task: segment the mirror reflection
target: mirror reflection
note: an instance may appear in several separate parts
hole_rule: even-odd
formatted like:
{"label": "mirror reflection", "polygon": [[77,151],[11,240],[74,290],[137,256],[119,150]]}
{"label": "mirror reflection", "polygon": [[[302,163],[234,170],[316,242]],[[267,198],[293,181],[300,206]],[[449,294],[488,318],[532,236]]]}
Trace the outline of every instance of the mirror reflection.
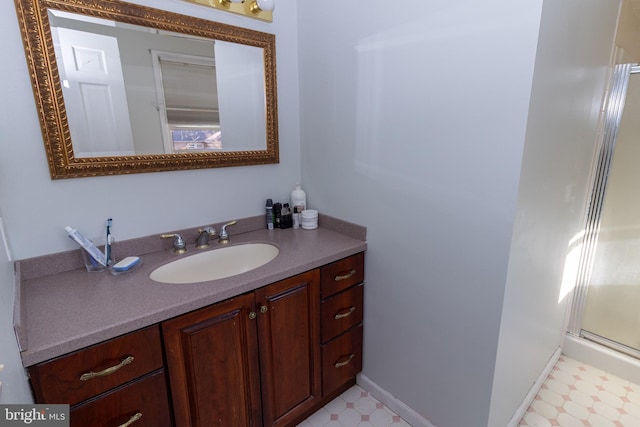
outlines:
{"label": "mirror reflection", "polygon": [[[266,148],[264,81],[264,70],[261,48],[195,37],[49,9],[49,19],[75,157],[86,157],[226,150],[258,150]],[[253,126],[244,126],[242,121],[249,121]],[[244,120],[234,120],[234,116]]]}
{"label": "mirror reflection", "polygon": [[43,131],[52,179],[60,178],[183,169],[273,163],[278,163],[277,108],[275,81],[275,39],[273,35],[113,0],[15,0]]}

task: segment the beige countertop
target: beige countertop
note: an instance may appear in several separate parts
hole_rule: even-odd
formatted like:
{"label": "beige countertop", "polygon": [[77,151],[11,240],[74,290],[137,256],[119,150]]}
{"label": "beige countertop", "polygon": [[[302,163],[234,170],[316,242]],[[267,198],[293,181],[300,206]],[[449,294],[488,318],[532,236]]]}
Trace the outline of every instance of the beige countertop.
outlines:
{"label": "beige countertop", "polygon": [[[260,217],[246,219],[247,229],[238,228],[242,233],[234,235],[231,227],[231,245],[258,242],[269,243],[278,247],[279,255],[272,261],[254,270],[231,277],[207,282],[184,284],[165,284],[152,281],[148,275],[158,267],[179,258],[202,252],[190,244],[188,254],[176,255],[164,248],[147,253],[134,244],[115,246],[119,259],[131,255],[139,255],[142,259],[142,265],[125,274],[114,276],[108,272],[88,273],[78,261],[81,255],[74,250],[73,262],[68,261],[70,254],[37,258],[16,262],[16,305],[14,315],[14,324],[24,367],[29,366],[162,321],[261,287],[354,254],[366,250],[366,230],[362,227],[332,218],[320,216],[320,228],[314,230],[292,229],[279,230],[251,229],[263,225]],[[42,273],[43,265],[51,265],[52,274]],[[221,246],[212,238],[211,251]],[[67,264],[74,268],[66,270],[63,266]],[[138,252],[122,253],[135,248]]]}

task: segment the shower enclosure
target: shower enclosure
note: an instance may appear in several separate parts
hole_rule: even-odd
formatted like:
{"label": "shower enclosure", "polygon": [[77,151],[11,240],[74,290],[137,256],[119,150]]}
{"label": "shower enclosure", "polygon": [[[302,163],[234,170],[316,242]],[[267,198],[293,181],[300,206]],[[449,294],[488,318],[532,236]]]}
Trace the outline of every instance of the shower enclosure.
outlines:
{"label": "shower enclosure", "polygon": [[616,65],[606,107],[602,142],[596,168],[578,276],[568,328],[569,337],[575,340],[586,340],[638,359],[636,367],[640,366],[640,166],[640,78],[640,67],[634,64]]}

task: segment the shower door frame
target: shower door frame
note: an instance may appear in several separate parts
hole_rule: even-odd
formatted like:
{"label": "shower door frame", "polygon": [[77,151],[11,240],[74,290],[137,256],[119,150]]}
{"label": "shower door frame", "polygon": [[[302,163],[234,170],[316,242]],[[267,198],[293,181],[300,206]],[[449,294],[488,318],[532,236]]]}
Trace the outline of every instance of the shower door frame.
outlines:
{"label": "shower door frame", "polygon": [[567,329],[567,333],[575,337],[583,338],[605,346],[634,357],[640,360],[640,351],[609,339],[589,332],[582,329],[583,317],[598,239],[600,229],[603,204],[609,174],[619,128],[622,119],[630,75],[640,73],[640,64],[617,64],[614,69],[608,97],[604,111],[604,126],[600,143],[597,161],[594,167],[594,174],[582,244],[582,248]]}

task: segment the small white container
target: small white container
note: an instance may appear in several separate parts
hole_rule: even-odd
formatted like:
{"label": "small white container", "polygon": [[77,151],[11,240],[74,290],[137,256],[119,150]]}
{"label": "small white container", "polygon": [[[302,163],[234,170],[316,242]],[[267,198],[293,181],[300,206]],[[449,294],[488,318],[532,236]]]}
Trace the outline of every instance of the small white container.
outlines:
{"label": "small white container", "polygon": [[312,229],[316,229],[318,226],[318,210],[308,209],[301,212],[301,227],[308,230]]}

